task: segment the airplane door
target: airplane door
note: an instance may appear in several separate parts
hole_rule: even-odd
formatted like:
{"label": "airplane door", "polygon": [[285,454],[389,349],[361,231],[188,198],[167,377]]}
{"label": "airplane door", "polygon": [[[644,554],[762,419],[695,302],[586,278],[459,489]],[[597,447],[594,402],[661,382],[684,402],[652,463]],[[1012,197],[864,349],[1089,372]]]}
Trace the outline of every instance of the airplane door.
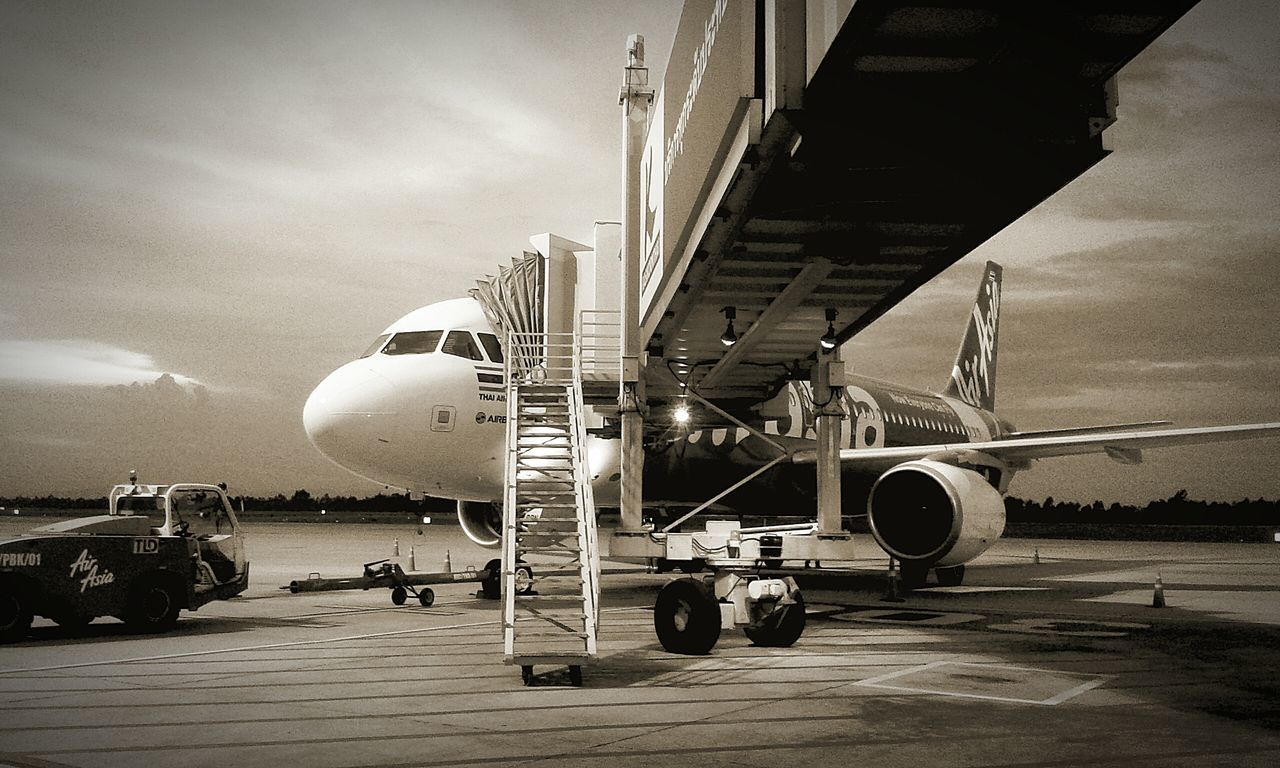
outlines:
{"label": "airplane door", "polygon": [[845,404],[849,412],[849,417],[844,427],[850,434],[842,434],[842,444],[852,448],[879,448],[885,446],[885,427],[882,412],[875,400],[867,390],[854,386],[846,386],[845,391]]}

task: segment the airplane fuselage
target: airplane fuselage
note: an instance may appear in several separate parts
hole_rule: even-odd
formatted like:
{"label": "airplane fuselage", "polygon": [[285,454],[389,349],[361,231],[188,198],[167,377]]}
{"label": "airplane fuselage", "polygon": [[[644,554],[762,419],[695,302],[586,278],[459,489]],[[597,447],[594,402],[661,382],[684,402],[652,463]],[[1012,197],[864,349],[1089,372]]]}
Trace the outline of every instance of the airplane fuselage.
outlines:
{"label": "airplane fuselage", "polygon": [[[495,332],[474,299],[457,299],[418,309],[390,326],[367,355],[340,367],[315,389],[303,413],[307,431],[315,445],[334,461],[369,480],[434,496],[467,501],[494,501],[503,496],[507,412],[502,359]],[[646,500],[657,506],[695,506],[780,454],[769,440],[795,452],[814,447],[813,401],[808,385],[794,381],[771,401],[738,416],[769,439],[741,427],[655,424],[646,452],[644,483]],[[850,374],[843,396],[847,417],[842,423],[841,447],[863,448],[964,443],[998,438],[1008,428],[993,414],[952,398]],[[813,515],[815,494],[813,468],[784,461],[725,499],[724,506],[752,515]],[[616,507],[620,488],[620,440],[589,435],[588,456],[597,506]],[[844,470],[846,514],[861,514],[870,483],[894,462]]]}

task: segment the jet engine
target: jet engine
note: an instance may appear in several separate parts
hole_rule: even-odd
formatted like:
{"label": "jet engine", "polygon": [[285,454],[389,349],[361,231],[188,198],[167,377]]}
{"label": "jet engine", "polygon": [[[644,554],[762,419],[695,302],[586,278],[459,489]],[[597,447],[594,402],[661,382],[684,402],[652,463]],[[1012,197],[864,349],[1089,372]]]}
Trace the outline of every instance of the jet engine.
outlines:
{"label": "jet engine", "polygon": [[869,524],[877,543],[888,553],[904,562],[927,566],[949,567],[964,564],[986,551],[1002,534],[1005,524],[1005,509],[1002,495],[980,474],[972,470],[926,459],[903,463],[885,472],[873,485],[868,501]]}
{"label": "jet engine", "polygon": [[458,519],[464,534],[475,543],[486,548],[498,548],[501,543],[502,509],[499,504],[489,502],[461,501],[457,502]]}

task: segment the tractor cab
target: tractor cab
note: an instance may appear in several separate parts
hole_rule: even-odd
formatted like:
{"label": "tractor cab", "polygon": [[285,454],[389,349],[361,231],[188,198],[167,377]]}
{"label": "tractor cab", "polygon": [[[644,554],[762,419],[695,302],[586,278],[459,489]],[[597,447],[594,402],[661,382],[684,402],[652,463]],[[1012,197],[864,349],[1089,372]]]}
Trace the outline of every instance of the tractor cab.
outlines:
{"label": "tractor cab", "polygon": [[166,485],[137,484],[132,476],[130,484],[115,486],[110,493],[108,515],[114,517],[142,517],[148,519],[151,536],[191,537],[196,543],[198,556],[196,592],[206,591],[240,579],[246,571],[247,561],[243,534],[223,487],[216,485],[189,483]]}

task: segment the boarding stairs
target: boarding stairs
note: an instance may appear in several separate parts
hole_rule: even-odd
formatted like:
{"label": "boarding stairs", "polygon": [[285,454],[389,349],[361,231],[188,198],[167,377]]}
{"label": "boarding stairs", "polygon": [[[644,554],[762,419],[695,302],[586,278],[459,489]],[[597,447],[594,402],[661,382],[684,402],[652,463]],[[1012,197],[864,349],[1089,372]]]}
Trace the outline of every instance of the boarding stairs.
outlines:
{"label": "boarding stairs", "polygon": [[[507,446],[502,558],[504,662],[520,666],[525,684],[531,681],[534,665],[568,666],[571,683],[581,684],[581,667],[595,657],[598,630],[600,565],[595,510],[586,455],[586,432],[582,366],[584,345],[580,333],[508,333],[506,350],[507,412]],[[535,584],[518,583],[517,563],[531,567]]]}

